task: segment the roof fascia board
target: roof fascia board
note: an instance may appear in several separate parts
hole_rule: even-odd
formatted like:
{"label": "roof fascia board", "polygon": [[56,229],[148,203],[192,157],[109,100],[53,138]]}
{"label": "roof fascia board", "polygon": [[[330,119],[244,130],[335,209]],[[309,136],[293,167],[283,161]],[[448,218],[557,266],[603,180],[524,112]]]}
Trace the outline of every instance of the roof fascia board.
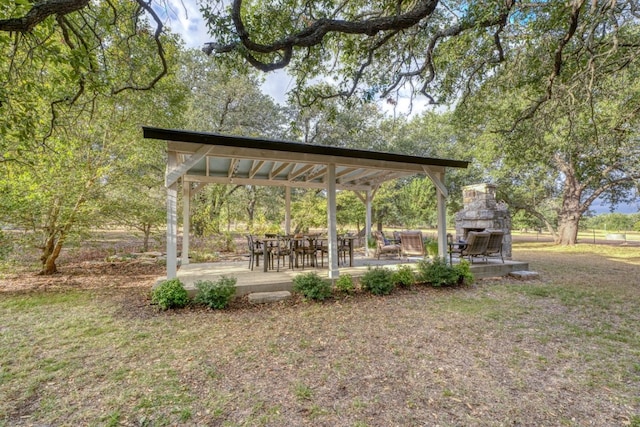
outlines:
{"label": "roof fascia board", "polygon": [[209,133],[167,129],[143,127],[144,138],[148,138],[164,140],[168,142],[181,142],[189,144],[201,144],[259,150],[268,150],[301,154],[320,155],[329,152],[333,157],[359,159],[380,160],[398,163],[405,163],[462,168],[468,167],[468,161],[422,157],[391,153],[307,144],[296,142],[290,142],[253,138],[224,135]]}

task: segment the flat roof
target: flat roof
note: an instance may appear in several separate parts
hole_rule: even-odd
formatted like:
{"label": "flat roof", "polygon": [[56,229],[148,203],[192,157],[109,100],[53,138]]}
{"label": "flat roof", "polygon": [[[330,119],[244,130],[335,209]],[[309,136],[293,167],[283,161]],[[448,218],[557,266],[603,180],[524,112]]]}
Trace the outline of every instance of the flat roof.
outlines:
{"label": "flat roof", "polygon": [[143,126],[144,138],[167,141],[167,150],[176,155],[177,167],[168,173],[168,182],[174,182],[180,177],[187,181],[220,183],[225,184],[268,185],[325,188],[327,165],[336,164],[336,185],[338,189],[363,190],[378,186],[385,181],[411,175],[444,172],[445,168],[467,168],[470,162],[466,161],[406,155],[393,153],[310,144],[270,139],[151,127]]}

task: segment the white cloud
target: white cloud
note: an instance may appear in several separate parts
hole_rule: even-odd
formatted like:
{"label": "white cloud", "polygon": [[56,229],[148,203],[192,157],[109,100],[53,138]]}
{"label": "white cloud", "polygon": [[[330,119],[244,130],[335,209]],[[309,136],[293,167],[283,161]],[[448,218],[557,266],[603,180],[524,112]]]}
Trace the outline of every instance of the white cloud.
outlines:
{"label": "white cloud", "polygon": [[207,29],[196,1],[194,0],[166,0],[163,4],[162,9],[155,9],[161,15],[164,20],[165,25],[169,27],[171,31],[181,35],[187,47],[192,48],[201,48],[210,38],[207,33]]}

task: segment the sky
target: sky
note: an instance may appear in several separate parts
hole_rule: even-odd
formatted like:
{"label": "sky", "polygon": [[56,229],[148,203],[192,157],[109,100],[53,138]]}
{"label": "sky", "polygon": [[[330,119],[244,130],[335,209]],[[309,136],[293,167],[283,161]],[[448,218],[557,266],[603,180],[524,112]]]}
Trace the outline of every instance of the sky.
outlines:
{"label": "sky", "polygon": [[[198,7],[196,0],[167,0],[167,8],[157,11],[166,18],[165,25],[170,28],[172,32],[180,34],[188,48],[201,48],[211,39],[207,33],[207,29]],[[284,105],[286,101],[286,95],[288,90],[292,89],[294,81],[284,70],[280,70],[265,74],[265,82],[262,87],[262,91],[273,98],[278,103]],[[622,204],[615,207],[615,212],[622,213],[636,213],[640,211],[640,203]],[[610,212],[610,206],[598,200],[591,206],[591,210],[599,214]],[[407,96],[398,100],[396,107],[397,111],[410,111],[409,100]],[[424,106],[414,101],[412,114],[417,114],[424,110]],[[389,114],[393,114],[392,107],[383,101],[380,106]]]}

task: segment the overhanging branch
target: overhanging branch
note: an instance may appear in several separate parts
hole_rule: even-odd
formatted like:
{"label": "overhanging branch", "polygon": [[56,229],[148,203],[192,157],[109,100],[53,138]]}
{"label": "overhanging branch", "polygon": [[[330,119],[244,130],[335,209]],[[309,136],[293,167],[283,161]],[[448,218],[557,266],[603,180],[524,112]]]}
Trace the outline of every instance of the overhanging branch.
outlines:
{"label": "overhanging branch", "polygon": [[65,15],[83,9],[89,4],[89,0],[49,0],[35,3],[31,9],[23,16],[15,18],[3,19],[0,20],[0,31],[15,32],[26,32],[30,31],[37,25],[42,22],[51,15]]}

